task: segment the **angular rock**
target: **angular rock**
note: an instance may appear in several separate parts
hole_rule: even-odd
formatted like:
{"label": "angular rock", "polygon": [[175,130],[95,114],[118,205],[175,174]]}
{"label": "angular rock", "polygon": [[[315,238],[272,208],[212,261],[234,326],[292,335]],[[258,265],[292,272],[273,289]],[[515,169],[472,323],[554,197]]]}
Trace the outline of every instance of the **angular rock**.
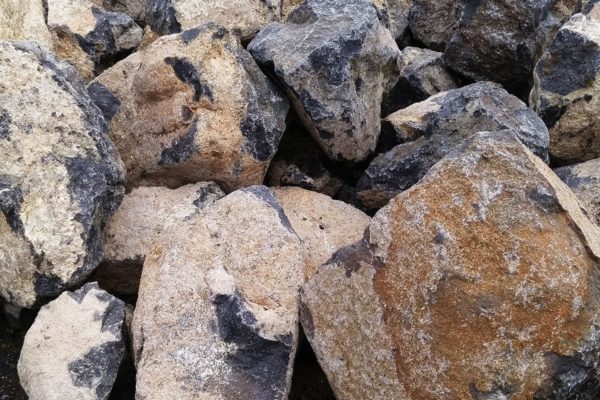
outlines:
{"label": "angular rock", "polygon": [[146,5],[148,0],[91,0],[98,6],[100,6],[109,11],[125,14],[131,17],[135,22],[144,26],[146,23]]}
{"label": "angular rock", "polygon": [[404,41],[409,25],[408,17],[413,1],[414,0],[373,0],[373,2],[380,14],[380,19],[382,19],[392,34],[393,37],[400,43]]}
{"label": "angular rock", "polygon": [[110,133],[126,165],[128,186],[153,185],[176,187],[189,183],[212,180],[228,191],[262,182],[271,159],[274,155],[284,130],[289,104],[286,98],[262,73],[252,58],[228,31],[212,23],[179,34],[161,37],[145,49],[133,54],[103,73],[89,85],[90,94],[103,111],[110,124]]}
{"label": "angular rock", "polygon": [[[397,62],[400,52],[389,32],[379,20],[376,9],[369,0],[307,0],[292,12],[285,23],[271,23],[257,35],[248,47],[255,59],[266,70],[285,88],[297,113],[307,129],[331,159],[340,160],[359,161],[365,159],[375,148],[380,128],[381,101],[383,93],[390,89],[397,79]],[[302,46],[297,46],[298,38],[302,38]]]}
{"label": "angular rock", "polygon": [[95,5],[89,0],[46,0],[47,6],[47,24],[52,34],[54,52],[61,58],[72,64],[84,78],[88,81],[105,69],[130,53],[141,43],[143,31],[130,17],[124,14],[109,12]]}
{"label": "angular rock", "polygon": [[556,169],[555,172],[572,190],[576,195],[583,207],[587,212],[590,219],[600,226],[600,158],[583,163]]}
{"label": "angular rock", "polygon": [[177,33],[194,28],[207,22],[213,22],[223,26],[239,37],[244,41],[250,39],[267,24],[280,18],[281,12],[280,0],[230,0],[226,1],[218,0],[147,0],[146,11],[147,21],[154,31],[162,35]]}
{"label": "angular rock", "polygon": [[107,128],[101,113],[87,94],[84,83],[70,65],[57,60],[45,50],[31,42],[0,42],[0,262],[0,296],[10,303],[24,307],[31,307],[58,295],[64,290],[82,283],[102,259],[101,232],[106,220],[118,206],[122,197],[124,173],[121,161],[107,134]]}
{"label": "angular rock", "polygon": [[480,133],[456,152],[439,162],[418,185],[400,195],[374,217],[364,240],[339,251],[302,290],[301,322],[338,399],[500,399],[593,398],[599,383],[599,314],[598,271],[600,264],[600,230],[585,217],[573,193],[544,164],[513,137],[500,133]]}
{"label": "angular rock", "polygon": [[340,201],[334,200],[325,195],[300,188],[273,188],[274,195],[280,203],[294,230],[298,235],[306,248],[307,259],[307,266],[305,270],[306,279],[312,278],[320,265],[325,263],[338,249],[348,246],[361,239],[370,222],[370,218],[365,214],[352,206]]}
{"label": "angular rock", "polygon": [[550,155],[554,162],[560,164],[568,164],[600,157],[600,116],[598,112],[600,103],[600,18],[578,14],[562,27],[536,66],[534,78],[535,84],[530,97],[530,103],[539,114],[550,129]]}
{"label": "angular rock", "polygon": [[52,47],[52,40],[44,19],[44,5],[42,0],[0,0],[0,40],[34,40],[48,48]]}
{"label": "angular rock", "polygon": [[412,6],[409,12],[409,25],[412,35],[430,49],[443,52],[459,25],[465,1],[447,0],[413,0]]}
{"label": "angular rock", "polygon": [[31,400],[100,400],[107,399],[110,393],[125,351],[125,303],[100,289],[95,283],[88,283],[75,292],[65,292],[55,300],[42,307],[34,323],[29,330],[25,338],[18,365],[18,370],[21,384]]}

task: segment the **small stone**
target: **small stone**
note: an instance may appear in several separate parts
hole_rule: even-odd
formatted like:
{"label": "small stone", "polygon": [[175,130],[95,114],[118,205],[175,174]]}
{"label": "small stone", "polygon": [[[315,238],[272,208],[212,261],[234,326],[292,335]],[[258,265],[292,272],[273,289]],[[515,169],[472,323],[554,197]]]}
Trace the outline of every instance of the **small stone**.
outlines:
{"label": "small stone", "polygon": [[488,132],[480,133],[437,164],[418,185],[399,195],[373,218],[364,240],[337,252],[303,288],[301,296],[301,323],[338,399],[532,399],[594,398],[599,377],[600,294],[597,282],[600,254],[600,230],[583,214],[575,196],[542,161],[523,146],[515,136]]}
{"label": "small stone", "polygon": [[103,400],[108,398],[125,352],[125,303],[100,289],[95,283],[88,283],[75,292],[65,292],[55,300],[42,307],[34,323],[26,334],[18,365],[20,382],[31,400]]}
{"label": "small stone", "polygon": [[[369,0],[307,0],[290,14],[286,22],[269,24],[257,35],[248,47],[257,62],[266,70],[284,87],[304,125],[330,158],[337,160],[362,161],[375,149],[380,129],[381,96],[395,84],[398,77],[398,67],[397,62],[400,52],[390,33],[380,21],[376,9]],[[298,46],[298,38],[302,38],[302,45]]]}
{"label": "small stone", "polygon": [[0,0],[0,40],[33,40],[49,49],[52,49],[52,40],[44,19],[44,5],[42,0]]}
{"label": "small stone", "polygon": [[285,120],[289,107],[287,99],[262,73],[248,52],[241,47],[238,40],[222,27],[210,23],[180,34],[161,37],[145,49],[133,54],[103,73],[89,85],[90,94],[102,110],[110,126],[110,133],[126,165],[128,187],[142,186],[159,186],[178,187],[185,184],[213,180],[227,191],[263,182],[270,161],[275,154],[285,128]]}
{"label": "small stone", "polygon": [[578,14],[562,27],[536,66],[534,78],[535,84],[530,97],[530,102],[550,129],[550,156],[556,164],[570,164],[600,157],[600,116],[598,112],[600,105],[600,92],[598,88],[600,81],[600,20],[587,15]]}
{"label": "small stone", "polygon": [[45,50],[32,42],[0,42],[0,262],[0,296],[10,303],[23,307],[34,307],[83,282],[102,259],[101,233],[106,221],[118,206],[123,194],[123,165],[107,134],[107,127],[100,111],[88,96],[84,83],[71,65],[57,60]]}
{"label": "small stone", "polygon": [[556,169],[555,173],[573,190],[590,219],[600,226],[600,158],[583,163]]}

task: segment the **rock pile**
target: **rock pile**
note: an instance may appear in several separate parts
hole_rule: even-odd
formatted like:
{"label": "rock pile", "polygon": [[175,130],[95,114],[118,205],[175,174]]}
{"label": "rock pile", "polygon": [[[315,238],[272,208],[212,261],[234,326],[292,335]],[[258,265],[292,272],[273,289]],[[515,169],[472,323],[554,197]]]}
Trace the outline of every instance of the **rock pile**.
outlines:
{"label": "rock pile", "polygon": [[597,399],[600,394],[600,4],[597,0],[459,0],[0,0],[0,400],[26,399],[251,400]]}

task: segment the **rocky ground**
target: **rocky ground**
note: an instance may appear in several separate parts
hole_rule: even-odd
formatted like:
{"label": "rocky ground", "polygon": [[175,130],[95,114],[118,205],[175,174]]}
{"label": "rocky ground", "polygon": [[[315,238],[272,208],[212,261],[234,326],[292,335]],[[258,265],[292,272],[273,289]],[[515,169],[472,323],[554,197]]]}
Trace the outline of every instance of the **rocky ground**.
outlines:
{"label": "rocky ground", "polygon": [[0,400],[180,400],[434,400],[600,400],[600,1],[587,0],[0,0]]}

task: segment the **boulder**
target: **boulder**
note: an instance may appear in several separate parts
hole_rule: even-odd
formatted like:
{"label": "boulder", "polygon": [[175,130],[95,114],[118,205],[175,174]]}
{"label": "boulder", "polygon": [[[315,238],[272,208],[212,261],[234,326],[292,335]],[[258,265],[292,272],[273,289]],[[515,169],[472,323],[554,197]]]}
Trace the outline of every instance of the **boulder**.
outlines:
{"label": "boulder", "polygon": [[325,263],[338,249],[351,245],[362,238],[365,230],[369,226],[370,219],[367,215],[350,205],[322,194],[300,188],[273,188],[274,195],[280,203],[294,230],[302,241],[306,249],[307,263],[305,270],[306,279],[312,278],[320,265]]}
{"label": "boulder", "polygon": [[64,292],[55,300],[42,307],[32,326],[26,334],[18,365],[18,370],[20,381],[30,400],[103,400],[108,398],[125,352],[125,303],[100,289],[95,283],[88,283],[75,292]]}
{"label": "boulder", "polygon": [[45,50],[32,42],[0,42],[0,262],[0,296],[7,302],[24,307],[32,307],[59,295],[62,291],[82,283],[102,259],[101,232],[106,221],[119,204],[123,193],[123,165],[107,134],[107,128],[101,113],[87,94],[84,83],[71,65],[57,60]]}
{"label": "boulder", "polygon": [[177,35],[170,35],[159,38],[145,49],[133,54],[103,73],[89,85],[89,92],[101,109],[110,125],[110,134],[119,150],[127,169],[127,186],[132,187],[141,185],[177,187],[185,184],[213,180],[228,191],[262,182],[271,159],[274,155],[285,128],[285,120],[289,107],[287,99],[262,73],[250,55],[241,46],[236,38],[223,28],[210,23]]}
{"label": "boulder", "polygon": [[600,226],[600,159],[596,159],[579,164],[559,168],[554,171],[571,189],[575,193],[581,204],[586,211],[590,219]]}
{"label": "boulder", "polygon": [[420,42],[430,49],[443,52],[446,48],[453,35],[459,26],[465,1],[447,0],[413,0],[409,13],[409,25],[412,35]]}
{"label": "boulder", "polygon": [[304,256],[302,244],[272,192],[264,186],[255,186],[234,192],[206,207],[176,226],[165,230],[145,258],[139,296],[133,320],[134,353],[137,366],[136,396],[145,399],[193,399],[204,398],[245,399],[287,399],[298,336],[298,292],[303,280]]}
{"label": "boulder", "polygon": [[[287,92],[297,113],[307,129],[327,154],[334,160],[362,161],[375,149],[380,128],[381,101],[383,94],[396,83],[398,70],[397,62],[400,52],[390,33],[379,19],[376,9],[369,0],[307,0],[290,14],[286,22],[269,24],[257,35],[248,47],[257,62],[276,79]],[[302,38],[301,46],[297,45],[298,38]]]}
{"label": "boulder", "polygon": [[437,164],[418,185],[398,196],[374,217],[363,240],[338,252],[301,291],[301,323],[338,399],[500,399],[593,398],[599,380],[599,305],[600,230],[583,213],[572,191],[512,135],[486,132],[480,133]]}
{"label": "boulder", "polygon": [[600,116],[597,111],[600,105],[600,19],[578,13],[562,27],[536,66],[534,78],[535,84],[530,97],[530,103],[550,129],[550,156],[556,164],[570,164],[600,157]]}
{"label": "boulder", "polygon": [[47,23],[53,38],[53,50],[61,58],[72,64],[84,78],[88,81],[105,69],[135,50],[141,42],[143,31],[130,17],[124,14],[109,12],[95,5],[89,0],[46,0],[47,8]]}
{"label": "boulder", "polygon": [[50,33],[45,23],[44,14],[45,13],[43,0],[0,0],[0,40],[33,40],[48,48],[52,48],[52,41]]}
{"label": "boulder", "polygon": [[147,0],[146,7],[146,15],[147,21],[154,31],[161,35],[177,33],[196,27],[210,21],[223,26],[245,41],[250,39],[261,29],[270,22],[278,20],[281,15],[281,0],[230,0],[226,1],[218,0]]}
{"label": "boulder", "polygon": [[386,25],[398,43],[402,43],[405,41],[409,24],[408,18],[410,9],[414,0],[372,0],[378,11],[381,19]]}
{"label": "boulder", "polygon": [[102,7],[108,11],[121,13],[130,16],[135,21],[143,27],[146,23],[146,5],[148,0],[92,0],[96,5]]}

